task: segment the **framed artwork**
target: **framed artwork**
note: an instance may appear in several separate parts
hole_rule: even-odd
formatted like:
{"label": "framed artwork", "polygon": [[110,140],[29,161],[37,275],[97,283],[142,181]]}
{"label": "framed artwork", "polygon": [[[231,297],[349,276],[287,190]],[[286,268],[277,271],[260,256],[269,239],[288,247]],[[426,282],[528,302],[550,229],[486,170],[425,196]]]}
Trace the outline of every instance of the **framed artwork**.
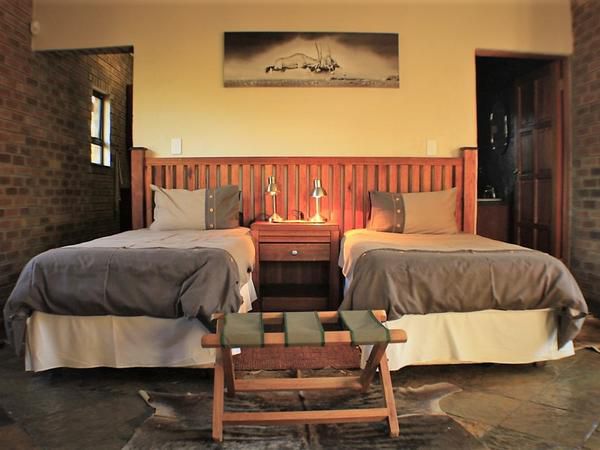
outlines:
{"label": "framed artwork", "polygon": [[398,35],[393,33],[302,32],[225,32],[224,41],[224,87],[358,87],[399,88],[399,62]]}

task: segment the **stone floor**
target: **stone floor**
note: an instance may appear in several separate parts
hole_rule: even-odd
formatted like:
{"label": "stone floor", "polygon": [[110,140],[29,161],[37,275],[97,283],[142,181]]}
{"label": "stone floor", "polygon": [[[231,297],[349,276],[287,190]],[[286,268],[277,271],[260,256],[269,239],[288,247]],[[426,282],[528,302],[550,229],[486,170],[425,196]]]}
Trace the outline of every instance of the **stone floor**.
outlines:
{"label": "stone floor", "polygon": [[[453,383],[464,390],[442,399],[442,409],[474,436],[484,448],[497,449],[600,448],[600,355],[590,350],[581,350],[575,356],[540,367],[528,366],[473,365],[406,368],[393,374],[394,386],[417,386],[442,382]],[[10,348],[0,348],[0,449],[51,448],[118,449],[127,443],[135,431],[152,412],[138,394],[139,389],[173,393],[211,390],[210,371],[185,369],[95,369],[81,370],[59,369],[37,374],[24,373],[22,361],[14,356]]]}

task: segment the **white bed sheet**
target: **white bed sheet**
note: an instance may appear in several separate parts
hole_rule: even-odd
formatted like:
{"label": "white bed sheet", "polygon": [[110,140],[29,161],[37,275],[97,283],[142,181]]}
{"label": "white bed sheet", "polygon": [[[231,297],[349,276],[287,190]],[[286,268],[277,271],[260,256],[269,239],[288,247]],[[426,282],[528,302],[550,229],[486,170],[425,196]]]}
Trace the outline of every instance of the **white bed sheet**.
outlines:
{"label": "white bed sheet", "polygon": [[[119,368],[136,367],[212,367],[215,360],[214,349],[201,348],[201,337],[209,332],[199,320],[186,318],[168,319],[139,316],[134,317],[112,316],[66,316],[34,312],[27,322],[25,365],[27,371],[41,371],[59,367],[80,368],[107,367]],[[252,303],[257,297],[251,280],[240,289],[243,301],[239,312],[248,312],[252,307]]]}

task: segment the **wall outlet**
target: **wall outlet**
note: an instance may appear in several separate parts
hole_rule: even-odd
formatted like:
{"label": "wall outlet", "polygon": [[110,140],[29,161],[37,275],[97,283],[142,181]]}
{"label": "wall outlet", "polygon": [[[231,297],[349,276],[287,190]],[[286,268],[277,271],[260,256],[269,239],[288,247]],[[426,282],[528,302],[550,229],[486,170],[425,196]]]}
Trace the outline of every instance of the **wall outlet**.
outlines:
{"label": "wall outlet", "polygon": [[172,138],[171,141],[171,154],[176,155],[178,155],[182,154],[182,138],[178,137],[180,138]]}
{"label": "wall outlet", "polygon": [[437,141],[435,140],[427,140],[426,148],[426,152],[427,156],[433,156],[437,155]]}

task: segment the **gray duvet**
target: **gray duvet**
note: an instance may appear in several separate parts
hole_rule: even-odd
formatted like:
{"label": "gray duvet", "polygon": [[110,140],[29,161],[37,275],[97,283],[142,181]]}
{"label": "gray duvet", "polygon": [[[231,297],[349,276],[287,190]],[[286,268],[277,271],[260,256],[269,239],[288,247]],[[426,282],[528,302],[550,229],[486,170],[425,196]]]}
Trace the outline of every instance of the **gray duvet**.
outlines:
{"label": "gray duvet", "polygon": [[474,236],[458,235],[447,238],[415,235],[397,239],[387,236],[382,238],[366,233],[356,233],[344,245],[345,254],[340,261],[346,276],[351,278],[340,309],[385,309],[389,320],[399,319],[403,314],[417,314],[476,311],[489,309],[508,310],[540,309],[551,308],[555,310],[559,318],[558,343],[560,347],[576,336],[588,311],[582,294],[573,277],[561,261],[543,253]]}
{"label": "gray duvet", "polygon": [[198,319],[209,326],[211,314],[218,311],[237,312],[242,302],[240,294],[240,277],[237,264],[228,251],[217,248],[199,248],[187,249],[165,248],[100,248],[66,247],[44,252],[31,260],[23,270],[4,308],[5,323],[8,336],[19,353],[23,338],[26,319],[33,310],[55,314],[87,316],[94,315],[147,316],[166,318],[186,317]]}

